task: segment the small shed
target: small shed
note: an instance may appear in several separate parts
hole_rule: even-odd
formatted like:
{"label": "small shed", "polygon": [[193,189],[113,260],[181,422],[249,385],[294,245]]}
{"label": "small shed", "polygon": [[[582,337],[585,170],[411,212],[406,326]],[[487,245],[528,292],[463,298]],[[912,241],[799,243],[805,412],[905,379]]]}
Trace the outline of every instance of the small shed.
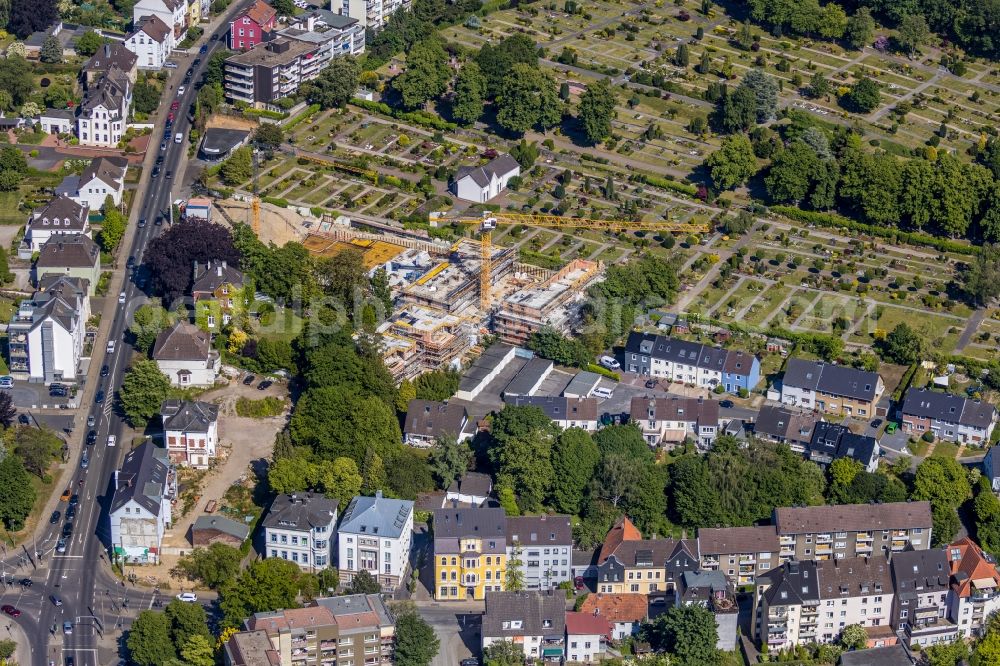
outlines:
{"label": "small shed", "polygon": [[223,543],[235,547],[239,547],[249,535],[249,526],[222,516],[210,515],[202,515],[197,518],[191,528],[191,544],[196,547],[201,546],[206,547],[214,543]]}

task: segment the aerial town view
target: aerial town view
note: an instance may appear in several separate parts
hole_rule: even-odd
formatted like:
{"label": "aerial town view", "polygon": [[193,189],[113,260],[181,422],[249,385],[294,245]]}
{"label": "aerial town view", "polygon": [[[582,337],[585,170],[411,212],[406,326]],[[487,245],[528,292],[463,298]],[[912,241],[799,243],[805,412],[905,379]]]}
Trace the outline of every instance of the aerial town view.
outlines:
{"label": "aerial town view", "polygon": [[1000,0],[329,0],[0,0],[0,666],[525,666],[579,664],[671,666],[1000,666]]}

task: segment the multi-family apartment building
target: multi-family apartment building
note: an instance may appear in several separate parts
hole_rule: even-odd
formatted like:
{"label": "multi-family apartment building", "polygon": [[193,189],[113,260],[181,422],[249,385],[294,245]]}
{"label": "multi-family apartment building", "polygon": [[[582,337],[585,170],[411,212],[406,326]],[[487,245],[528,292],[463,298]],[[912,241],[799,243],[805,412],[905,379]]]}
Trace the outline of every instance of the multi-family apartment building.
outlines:
{"label": "multi-family apartment building", "polygon": [[19,252],[21,258],[30,259],[32,254],[40,251],[43,244],[54,238],[64,240],[77,235],[92,236],[89,224],[89,206],[81,204],[67,196],[57,196],[43,206],[33,211],[28,220]]}
{"label": "multi-family apartment building", "polygon": [[242,51],[251,49],[260,43],[268,40],[274,30],[277,13],[273,6],[261,0],[256,0],[249,7],[238,14],[230,21],[229,40],[229,47],[234,50]]}
{"label": "multi-family apartment building", "polygon": [[502,508],[446,508],[435,510],[433,515],[435,600],[441,601],[470,599],[483,600],[488,592],[503,591],[507,556],[507,517]]}
{"label": "multi-family apartment building", "polygon": [[481,633],[481,647],[485,649],[496,642],[507,641],[512,642],[523,650],[525,660],[562,663],[565,656],[565,596],[561,591],[491,591],[486,594]]}
{"label": "multi-family apartment building", "polygon": [[51,239],[43,244],[34,265],[34,278],[40,282],[46,275],[61,275],[86,280],[88,284],[88,295],[93,295],[100,278],[100,250],[96,243],[83,233]]}
{"label": "multi-family apartment building", "polygon": [[573,537],[570,517],[565,515],[544,515],[507,517],[507,559],[508,571],[517,561],[525,590],[546,590],[554,588],[562,582],[572,581],[572,553]]}
{"label": "multi-family apartment building", "polygon": [[366,571],[381,584],[384,591],[394,591],[404,580],[409,567],[409,557],[413,528],[413,501],[386,498],[379,489],[373,497],[355,496],[344,512],[337,532],[338,546],[338,566],[341,582],[348,583],[361,571]]}
{"label": "multi-family apartment building", "polygon": [[876,414],[876,406],[884,392],[884,383],[879,373],[823,362],[790,357],[787,362],[781,384],[781,400],[783,404],[805,408],[828,414],[869,418]]}
{"label": "multi-family apartment building", "polygon": [[800,453],[806,453],[812,438],[813,429],[823,419],[811,411],[793,410],[783,406],[764,405],[762,406],[752,427],[753,433],[756,438],[773,442],[787,444],[791,450]]}
{"label": "multi-family apartment building", "polygon": [[318,9],[296,18],[292,24],[278,33],[282,36],[316,44],[320,48],[315,57],[319,59],[321,67],[325,68],[333,58],[345,55],[361,55],[365,49],[365,29],[358,20],[322,9]]}
{"label": "multi-family apartment building", "polygon": [[753,585],[758,575],[775,567],[779,564],[778,539],[774,526],[754,526],[750,527],[716,528],[703,528],[698,530],[698,551],[700,558],[700,567],[704,570],[720,570],[738,586]]}
{"label": "multi-family apartment building", "polygon": [[185,401],[177,399],[168,399],[162,403],[160,412],[167,449],[172,463],[179,466],[188,466],[198,469],[208,469],[211,462],[216,456],[218,441],[218,406],[213,404],[201,401]]}
{"label": "multi-family apartment building", "polygon": [[603,616],[581,612],[567,611],[565,615],[566,635],[566,659],[572,663],[587,663],[600,661],[606,650],[607,644],[612,638],[612,630],[610,622]]}
{"label": "multi-family apartment building", "polygon": [[730,350],[658,335],[633,332],[629,336],[625,346],[617,356],[623,369],[638,374],[664,378],[676,382],[712,389],[720,386],[727,392],[734,393],[742,390],[752,390],[760,382],[760,363],[756,356],[742,350]]}
{"label": "multi-family apartment building", "polygon": [[124,192],[128,163],[124,158],[102,157],[92,160],[80,175],[67,175],[56,189],[57,196],[65,196],[92,211],[102,210],[110,196],[113,206],[120,206]]}
{"label": "multi-family apartment building", "polygon": [[175,468],[170,464],[166,450],[147,440],[127,454],[120,470],[116,470],[114,476],[114,492],[109,510],[111,547],[115,558],[124,564],[155,564],[160,562],[161,546],[165,531],[172,523],[172,503],[177,497],[177,482]]}
{"label": "multi-family apartment building", "polygon": [[665,538],[643,539],[640,532],[627,517],[621,517],[608,533],[597,556],[597,591],[606,594],[638,593],[643,594],[662,594],[674,589],[681,573],[699,569],[698,546],[694,540]]}
{"label": "multi-family apartment building", "polygon": [[910,550],[891,554],[891,564],[895,593],[892,614],[892,626],[901,633],[909,646],[917,645],[924,646],[955,641],[959,634],[959,626],[949,617],[950,567],[947,554],[944,549]]}
{"label": "multi-family apartment building", "polygon": [[719,434],[720,427],[719,406],[718,401],[699,398],[669,397],[646,397],[639,396],[631,398],[629,419],[638,425],[650,446],[662,446],[668,449],[692,440],[701,450],[710,448]]}
{"label": "multi-family apartment building", "polygon": [[911,388],[907,391],[900,413],[902,430],[917,437],[929,431],[937,438],[969,444],[980,445],[989,442],[997,422],[998,416],[996,408],[991,404],[957,395],[924,389]]}
{"label": "multi-family apartment building", "polygon": [[754,593],[754,616],[757,641],[770,652],[776,652],[801,643],[815,642],[818,632],[820,599],[817,563],[813,561],[790,561],[783,564],[758,576]]}
{"label": "multi-family apartment building", "polygon": [[191,295],[195,303],[195,321],[199,327],[214,332],[231,323],[239,314],[247,312],[254,296],[252,285],[246,282],[242,271],[222,259],[204,263],[194,262]]}
{"label": "multi-family apartment building", "polygon": [[552,422],[562,429],[572,428],[579,428],[592,432],[596,431],[598,426],[598,406],[596,398],[575,398],[559,396],[513,396],[507,399],[507,404],[518,406],[534,406],[540,408]]}
{"label": "multi-family apartment building", "polygon": [[337,500],[311,493],[281,494],[273,500],[267,515],[262,522],[264,530],[264,549],[266,557],[285,559],[298,564],[301,569],[308,572],[320,571],[332,565],[333,544],[336,537]]}
{"label": "multi-family apartment building", "polygon": [[[576,317],[577,311],[576,304],[581,303],[585,296],[586,285],[600,275],[601,267],[600,263],[579,259],[575,259],[539,284],[515,291],[503,299],[493,318],[494,331],[506,343],[524,346],[532,335],[546,326],[564,333],[568,333]],[[515,161],[508,157],[514,168],[519,166]]]}
{"label": "multi-family apartment building", "polygon": [[398,11],[408,11],[411,6],[411,0],[331,0],[330,10],[357,20],[365,28],[369,28],[376,31],[384,27],[391,15]]}
{"label": "multi-family apartment building", "polygon": [[271,41],[259,44],[248,50],[231,56],[224,62],[224,87],[226,98],[234,102],[242,102],[254,106],[272,103],[276,100],[294,95],[303,82],[316,78],[321,70],[316,58],[319,48],[315,44],[280,37]]}
{"label": "multi-family apartment building", "polygon": [[964,537],[946,547],[947,558],[950,565],[950,580],[949,615],[957,625],[959,634],[962,638],[981,636],[991,616],[1000,609],[1000,572],[995,558],[985,552],[970,537]]}
{"label": "multi-family apartment building", "polygon": [[839,458],[850,458],[861,464],[867,472],[873,473],[877,470],[881,449],[875,437],[852,433],[847,426],[837,423],[819,422],[814,427],[807,453],[810,460],[824,466]]}
{"label": "multi-family apartment building", "polygon": [[30,299],[22,300],[8,322],[8,359],[10,372],[15,378],[47,384],[64,381],[76,381],[80,375],[80,365],[86,334],[86,323],[90,315],[89,284],[86,279],[56,275],[47,275],[39,281],[39,288]]}
{"label": "multi-family apartment building", "polygon": [[190,8],[187,0],[139,0],[133,7],[133,22],[138,23],[145,16],[156,16],[173,31],[173,42],[177,44],[183,41],[191,22]]}
{"label": "multi-family apartment building", "polygon": [[139,18],[136,22],[132,33],[126,37],[124,43],[127,48],[136,55],[139,69],[156,70],[162,69],[175,45],[173,31],[161,18],[155,15],[147,15]]}
{"label": "multi-family apartment building", "polygon": [[889,552],[896,553],[907,549],[924,550],[930,547],[932,523],[929,501],[879,504],[826,505],[803,507],[781,507],[775,509],[773,519],[780,545],[781,559],[812,560],[866,556]]}
{"label": "multi-family apartment building", "polygon": [[357,594],[315,599],[307,607],[256,613],[244,621],[244,630],[231,636],[224,645],[223,655],[226,666],[382,666],[394,662],[395,620],[380,594]]}
{"label": "multi-family apartment building", "polygon": [[737,604],[733,583],[722,573],[717,571],[687,571],[680,576],[674,597],[674,602],[676,606],[691,605],[702,606],[711,612],[715,618],[717,635],[716,649],[730,651],[735,650],[738,632],[738,620],[739,608]]}
{"label": "multi-family apartment building", "polygon": [[127,126],[129,111],[132,103],[133,83],[124,72],[113,66],[92,84],[87,86],[84,97],[77,110],[77,136],[82,146],[116,147],[123,137]]}

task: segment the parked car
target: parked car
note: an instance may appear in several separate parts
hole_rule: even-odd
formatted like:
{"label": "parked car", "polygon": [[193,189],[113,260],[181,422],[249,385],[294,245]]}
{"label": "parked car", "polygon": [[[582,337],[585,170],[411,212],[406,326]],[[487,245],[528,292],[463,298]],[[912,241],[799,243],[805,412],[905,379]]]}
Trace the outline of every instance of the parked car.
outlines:
{"label": "parked car", "polygon": [[197,599],[197,595],[191,592],[183,592],[175,596],[177,599],[183,602],[196,602],[198,598]]}
{"label": "parked car", "polygon": [[61,516],[60,511],[56,510],[51,514],[49,523],[50,525],[58,523]]}
{"label": "parked car", "polygon": [[591,395],[598,398],[605,399],[610,399],[613,395],[613,389],[601,386],[593,390]]}
{"label": "parked car", "polygon": [[877,428],[882,425],[883,420],[879,418],[875,418],[871,423],[871,427],[876,428]]}
{"label": "parked car", "polygon": [[[199,50],[199,54],[203,54],[207,53],[208,49],[207,43],[206,45],[202,45]],[[215,41],[219,38],[218,37],[217,35],[213,35],[213,40],[211,41]],[[197,64],[199,60],[197,57],[195,60],[195,64]]]}
{"label": "parked car", "polygon": [[654,379],[649,379],[644,384],[645,388],[650,389],[656,388],[658,384],[658,381]]}
{"label": "parked car", "polygon": [[164,67],[171,69],[175,69],[178,68],[178,63],[174,62],[176,61],[169,60],[164,63]]}
{"label": "parked car", "polygon": [[887,434],[891,434],[895,433],[898,428],[898,424],[895,422],[889,422],[886,427],[885,432]]}
{"label": "parked car", "polygon": [[153,169],[151,173],[151,177],[155,178],[158,177],[161,172],[161,168],[159,164],[155,164]]}
{"label": "parked car", "polygon": [[621,367],[619,362],[612,356],[605,355],[600,357],[599,364],[603,367],[610,370],[617,370]]}
{"label": "parked car", "polygon": [[732,400],[723,400],[719,401],[719,403],[720,408],[730,409],[734,407],[734,404]]}
{"label": "parked car", "polygon": [[585,588],[585,584],[583,576],[576,576],[574,579],[574,588],[577,590],[581,590]]}
{"label": "parked car", "polygon": [[30,417],[25,413],[21,413],[18,417],[18,422],[23,425],[28,425],[30,422]]}
{"label": "parked car", "polygon": [[[161,142],[160,147],[160,151],[162,152],[166,150],[168,144],[169,143],[165,140]],[[155,167],[154,170],[155,172]]]}
{"label": "parked car", "polygon": [[30,588],[33,584],[33,583],[32,579],[28,577],[23,577],[19,582],[19,584],[23,587]]}
{"label": "parked car", "polygon": [[60,497],[60,502],[66,502],[70,500],[71,494],[71,490],[68,486],[63,492]]}
{"label": "parked car", "polygon": [[271,380],[267,380],[265,379],[258,384],[257,389],[260,390],[265,390],[270,387],[273,383]]}
{"label": "parked car", "polygon": [[256,378],[254,374],[248,374],[243,380],[243,384],[247,386],[249,386],[253,384]]}
{"label": "parked car", "polygon": [[14,384],[14,379],[10,376],[2,376],[0,379],[0,389],[6,389],[13,388]]}
{"label": "parked car", "polygon": [[21,611],[15,607],[9,604],[5,604],[0,608],[3,612],[11,617],[16,618],[21,615]]}

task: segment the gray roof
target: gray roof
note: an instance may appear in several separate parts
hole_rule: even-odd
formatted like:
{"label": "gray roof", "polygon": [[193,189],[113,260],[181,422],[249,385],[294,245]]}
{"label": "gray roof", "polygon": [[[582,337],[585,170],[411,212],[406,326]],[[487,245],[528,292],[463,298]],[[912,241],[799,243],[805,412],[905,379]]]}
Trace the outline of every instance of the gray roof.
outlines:
{"label": "gray roof", "polygon": [[132,500],[154,515],[159,515],[170,468],[166,450],[157,446],[150,441],[146,441],[128,453],[116,477],[116,487],[109,512],[114,513]]}
{"label": "gray roof", "polygon": [[473,389],[500,364],[505,356],[510,353],[512,346],[505,344],[493,344],[482,353],[461,377],[459,391],[468,391]]}
{"label": "gray roof", "polygon": [[681,573],[678,583],[678,591],[682,601],[708,601],[718,593],[723,593],[731,597],[734,591],[732,585],[721,570],[709,570],[707,571],[685,571]]}
{"label": "gray roof", "polygon": [[78,108],[78,115],[88,116],[100,106],[112,112],[119,112],[123,107],[125,95],[130,85],[129,80],[116,66],[101,76],[96,83],[88,88],[81,103]]}
{"label": "gray roof", "polygon": [[879,373],[861,370],[841,365],[837,365],[797,358],[789,358],[782,381],[783,385],[797,388],[808,389],[869,402],[875,399],[879,378]]}
{"label": "gray roof", "polygon": [[231,56],[224,62],[247,67],[257,66],[268,67],[273,67],[290,64],[306,54],[312,52],[317,48],[315,44],[281,37],[269,42],[259,43],[249,50]]}
{"label": "gray roof", "polygon": [[528,361],[506,387],[503,392],[505,396],[522,396],[529,395],[537,386],[551,371],[554,365],[552,360],[536,357]]}
{"label": "gray roof", "polygon": [[449,487],[447,492],[451,493],[469,495],[479,497],[488,497],[492,489],[492,478],[487,474],[472,472],[468,472],[461,477],[453,482]]}
{"label": "gray roof", "polygon": [[376,536],[395,539],[401,536],[408,520],[413,512],[413,501],[402,500],[383,497],[381,491],[377,491],[375,497],[359,496],[354,497],[343,514],[338,533],[347,533]]}
{"label": "gray roof", "polygon": [[810,506],[806,507],[779,507],[774,510],[774,522],[778,534],[822,533],[837,531],[861,531],[922,528],[930,530],[932,526],[930,503],[926,501],[911,501],[880,504],[857,504]]}
{"label": "gray roof", "polygon": [[529,546],[539,545],[546,546],[571,546],[573,542],[571,520],[569,515],[543,515],[539,516],[512,516],[507,518],[507,535],[509,542]]}
{"label": "gray roof", "polygon": [[666,361],[694,366],[703,369],[743,376],[749,376],[756,358],[750,353],[740,350],[732,350],[660,335],[631,332],[624,347],[624,352],[641,354]]}
{"label": "gray roof", "polygon": [[212,530],[216,530],[234,537],[242,541],[246,539],[249,534],[249,528],[246,524],[232,520],[223,516],[205,515],[201,515],[195,521],[192,527],[192,531]]}
{"label": "gray roof", "polygon": [[457,171],[455,177],[456,182],[463,179],[467,176],[471,176],[475,183],[481,187],[487,187],[494,176],[501,177],[520,167],[519,163],[508,154],[502,154],[485,165],[473,167],[460,167]]}
{"label": "gray roof", "polygon": [[701,398],[693,398],[673,396],[667,397],[636,396],[631,399],[629,415],[632,421],[639,422],[652,419],[685,422],[697,422],[700,428],[709,425],[719,425],[719,403],[715,400],[705,400]]}
{"label": "gray roof", "polygon": [[836,558],[817,562],[821,599],[834,599],[846,597],[868,596],[874,594],[889,593],[892,589],[892,580],[889,560],[884,554],[870,557]]}
{"label": "gray roof", "polygon": [[507,404],[515,406],[534,406],[540,408],[551,421],[596,421],[598,417],[597,398],[576,398],[545,396],[532,396],[516,395],[505,399]]}
{"label": "gray roof", "polygon": [[918,587],[921,593],[949,590],[950,572],[946,551],[939,548],[935,549],[903,551],[892,554],[891,565],[896,594],[901,599],[912,599],[916,597]]}
{"label": "gray roof", "polygon": [[581,371],[575,375],[563,391],[564,395],[585,397],[589,396],[591,391],[597,386],[601,379],[600,375],[596,373],[588,371]]}
{"label": "gray roof", "polygon": [[137,65],[138,56],[127,48],[123,43],[105,43],[87,61],[82,68],[86,72],[105,72],[114,67],[127,72]]}
{"label": "gray roof", "polygon": [[39,118],[52,118],[66,120],[73,120],[75,116],[74,110],[70,109],[63,109],[45,108],[39,116]]}
{"label": "gray roof", "polygon": [[35,302],[44,301],[54,297],[66,298],[68,294],[81,298],[87,295],[89,284],[89,279],[60,274],[43,274],[38,281],[38,289],[32,297]]}
{"label": "gray roof", "polygon": [[844,652],[840,657],[839,666],[912,666],[913,662],[908,656],[905,648],[900,644],[890,646]]}
{"label": "gray roof", "polygon": [[96,178],[113,188],[117,188],[123,184],[127,167],[126,161],[114,158],[99,157],[90,162],[81,175],[79,183],[84,184],[89,183],[92,179]]}
{"label": "gray roof", "polygon": [[169,399],[162,402],[161,413],[164,431],[175,431],[207,433],[211,424],[216,422],[218,418],[218,406],[200,401],[185,401],[177,399]]}
{"label": "gray roof", "polygon": [[38,210],[32,213],[31,226],[36,227],[49,227],[61,230],[70,230],[83,231],[87,225],[88,217],[88,208],[65,196],[61,195],[55,197]]}
{"label": "gray roof", "polygon": [[814,412],[793,411],[784,407],[765,405],[761,407],[753,426],[753,431],[756,436],[780,440],[790,440],[804,442],[808,442],[819,418]]}
{"label": "gray roof", "polygon": [[433,526],[435,538],[458,538],[468,536],[485,539],[492,538],[506,539],[507,523],[507,516],[502,508],[444,508],[435,510],[433,516]]}
{"label": "gray roof", "polygon": [[759,526],[720,528],[699,528],[698,533],[698,547],[702,555],[709,555],[739,553],[779,552],[779,541],[775,528],[769,525]]}
{"label": "gray roof", "polygon": [[[482,636],[488,637],[512,638],[518,636],[549,636],[563,638],[565,631],[565,595],[562,590],[551,590],[544,592],[507,592],[486,592],[485,611],[482,620]],[[512,620],[521,620],[520,628],[504,628],[503,623]]]}
{"label": "gray roof", "polygon": [[213,292],[224,285],[229,284],[240,289],[244,283],[244,275],[239,269],[230,265],[226,261],[214,260],[203,264],[195,262],[193,270],[193,282],[191,290],[192,294]]}
{"label": "gray roof", "polygon": [[42,245],[35,269],[48,268],[93,268],[99,261],[100,254],[98,246],[88,237],[82,234],[77,234],[66,236],[52,237]]}
{"label": "gray roof", "polygon": [[211,346],[211,339],[210,334],[187,322],[182,321],[159,333],[153,348],[152,356],[154,360],[202,360],[206,361],[210,358]]}
{"label": "gray roof", "polygon": [[249,131],[244,130],[221,128],[207,128],[204,133],[201,147],[201,151],[207,155],[225,155],[235,148],[244,144],[250,135]]}
{"label": "gray roof", "polygon": [[394,624],[394,619],[381,594],[352,594],[339,596],[319,598],[313,601],[313,605],[323,607],[330,611],[335,618],[341,618],[362,613],[373,613],[377,616],[380,626],[386,626]]}
{"label": "gray roof", "polygon": [[[358,23],[358,20],[349,16],[338,14],[326,9],[318,9],[311,12],[309,16],[313,16],[323,23],[334,29],[342,30],[350,27]],[[304,17],[296,17],[301,21]]]}
{"label": "gray roof", "polygon": [[923,389],[911,389],[907,391],[901,411],[902,415],[909,415],[920,418],[926,418],[978,428],[985,429],[996,419],[997,411],[991,404],[957,395]]}
{"label": "gray roof", "polygon": [[436,438],[446,435],[461,436],[468,417],[465,406],[453,403],[415,399],[408,403],[406,416],[403,430],[404,434],[410,434]]}
{"label": "gray roof", "polygon": [[133,35],[139,32],[143,32],[156,42],[161,44],[166,36],[170,34],[171,28],[161,19],[155,15],[144,15],[139,18],[134,27]]}
{"label": "gray roof", "polygon": [[336,519],[338,502],[334,499],[329,499],[321,495],[311,493],[281,494],[274,499],[262,523],[265,528],[272,528],[305,531],[309,531],[318,526],[327,526]]}
{"label": "gray roof", "polygon": [[766,585],[770,586],[764,593],[769,605],[776,606],[799,605],[805,603],[817,604],[820,598],[816,561],[794,561],[788,562],[757,577],[757,586]]}

